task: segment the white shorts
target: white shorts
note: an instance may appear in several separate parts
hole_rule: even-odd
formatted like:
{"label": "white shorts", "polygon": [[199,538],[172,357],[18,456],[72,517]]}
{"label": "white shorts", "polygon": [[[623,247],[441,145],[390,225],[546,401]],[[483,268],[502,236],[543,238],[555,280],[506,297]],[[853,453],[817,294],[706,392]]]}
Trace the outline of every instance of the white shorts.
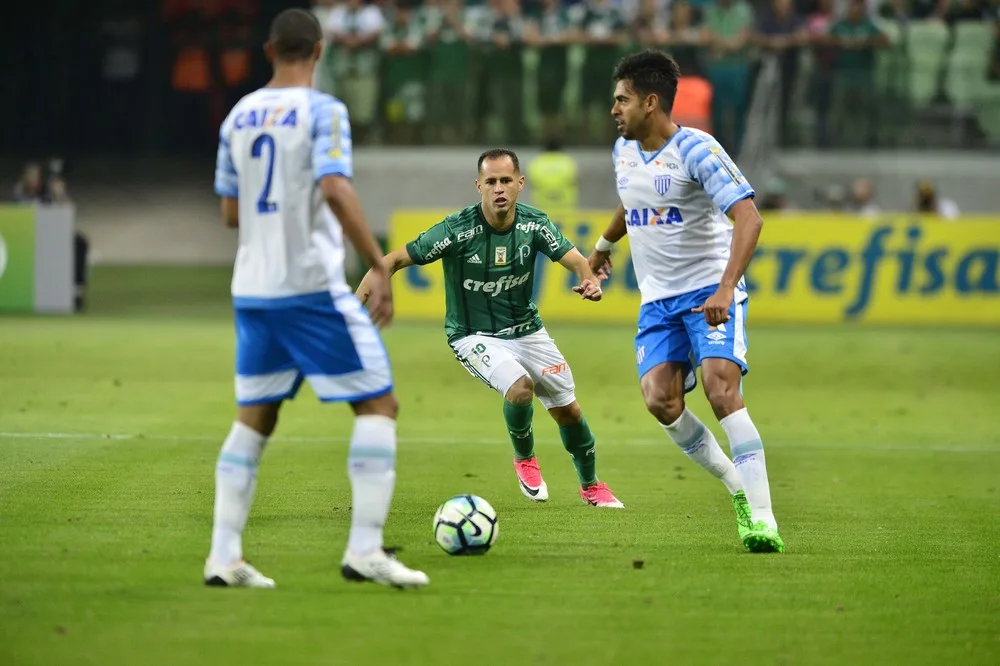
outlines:
{"label": "white shorts", "polygon": [[472,375],[504,396],[521,377],[528,376],[535,384],[535,393],[544,407],[548,409],[569,405],[575,401],[575,385],[570,367],[546,330],[542,328],[534,333],[515,339],[503,339],[479,335],[472,335],[457,340],[451,345],[458,359]]}

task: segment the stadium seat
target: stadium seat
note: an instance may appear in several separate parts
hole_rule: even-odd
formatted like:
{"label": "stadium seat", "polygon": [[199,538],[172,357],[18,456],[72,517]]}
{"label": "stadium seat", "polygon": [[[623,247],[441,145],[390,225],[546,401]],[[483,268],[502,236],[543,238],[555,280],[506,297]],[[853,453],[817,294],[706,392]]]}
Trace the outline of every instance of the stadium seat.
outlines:
{"label": "stadium seat", "polygon": [[956,25],[956,43],[949,62],[947,82],[949,97],[958,105],[967,108],[976,108],[978,99],[983,96],[986,85],[986,73],[993,42],[993,26],[985,22],[975,21],[963,21]]}
{"label": "stadium seat", "polygon": [[917,107],[929,103],[937,92],[938,77],[945,53],[945,48],[948,38],[948,31],[943,22],[936,20],[914,21],[909,25],[906,38],[906,50],[910,65],[910,99]]}

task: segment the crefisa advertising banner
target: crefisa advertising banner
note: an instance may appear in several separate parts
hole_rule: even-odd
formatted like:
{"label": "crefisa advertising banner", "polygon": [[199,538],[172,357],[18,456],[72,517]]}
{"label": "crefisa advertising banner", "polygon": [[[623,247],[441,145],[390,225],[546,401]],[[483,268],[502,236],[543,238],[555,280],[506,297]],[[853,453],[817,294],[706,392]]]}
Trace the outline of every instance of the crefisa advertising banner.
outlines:
{"label": "crefisa advertising banner", "polygon": [[[850,322],[960,326],[977,325],[1000,326],[1000,217],[970,217],[952,222],[902,213],[866,218],[843,214],[797,214],[766,215],[763,231],[746,278],[750,299],[750,317],[757,323],[827,323]],[[617,244],[613,253],[614,271],[604,286],[604,299],[593,307],[581,307],[579,297],[570,290],[576,277],[541,255],[537,261],[534,297],[543,318],[550,321],[593,321],[628,324],[636,323],[640,300],[626,238]],[[441,263],[409,268],[393,280],[397,314],[401,319],[440,320],[444,315],[444,291]],[[563,233],[587,256],[612,217],[613,210],[549,214]],[[396,249],[453,212],[443,210],[396,211],[390,224],[390,246]]]}

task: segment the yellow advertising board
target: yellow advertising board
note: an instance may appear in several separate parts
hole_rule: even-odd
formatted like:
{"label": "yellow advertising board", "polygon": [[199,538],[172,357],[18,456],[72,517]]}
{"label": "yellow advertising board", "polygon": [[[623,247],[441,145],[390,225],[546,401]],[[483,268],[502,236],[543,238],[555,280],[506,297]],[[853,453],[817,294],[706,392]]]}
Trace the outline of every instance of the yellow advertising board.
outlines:
{"label": "yellow advertising board", "polygon": [[[870,218],[825,214],[767,215],[759,243],[746,278],[751,295],[750,310],[754,322],[866,322],[883,324],[1000,325],[1000,217],[965,218],[960,221],[944,221],[903,214]],[[540,256],[536,271],[535,300],[545,321],[595,321],[635,324],[640,302],[626,237],[614,249],[615,270],[604,288],[605,298],[594,307],[582,307],[578,296],[570,290],[576,279],[562,267]],[[426,266],[409,268],[393,280],[399,319],[443,319],[445,303],[440,262]],[[551,217],[566,236],[586,255],[611,218],[612,211],[580,211]],[[390,228],[392,249],[403,245],[452,211],[400,211],[394,214]]]}

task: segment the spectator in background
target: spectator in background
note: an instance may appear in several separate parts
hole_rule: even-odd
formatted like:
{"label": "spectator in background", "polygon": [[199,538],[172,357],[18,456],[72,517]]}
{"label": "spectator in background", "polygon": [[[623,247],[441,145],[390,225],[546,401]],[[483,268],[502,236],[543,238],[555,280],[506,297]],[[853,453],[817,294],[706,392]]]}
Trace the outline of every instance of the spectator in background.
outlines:
{"label": "spectator in background", "polygon": [[674,0],[670,6],[670,14],[667,39],[667,49],[678,64],[682,77],[696,76],[700,77],[704,76],[704,68],[702,62],[702,49],[707,43],[706,34],[696,22],[692,5],[688,0]]}
{"label": "spectator in background", "polygon": [[423,8],[426,41],[429,46],[429,81],[430,89],[429,108],[430,114],[429,123],[433,142],[452,144],[468,140],[468,112],[470,100],[468,81],[470,77],[470,45],[471,33],[466,24],[467,14],[462,0],[429,0]]}
{"label": "spectator in background", "polygon": [[40,164],[36,162],[29,162],[24,168],[20,178],[13,188],[13,201],[20,203],[42,202],[45,195],[44,173]]}
{"label": "spectator in background", "polygon": [[814,133],[815,145],[819,148],[829,147],[831,140],[831,128],[830,115],[836,51],[830,42],[829,33],[835,21],[832,0],[817,0],[814,11],[806,19],[805,28],[812,55],[812,70],[809,82],[809,96],[815,118]]}
{"label": "spectator in background", "polygon": [[[497,0],[492,4],[493,11],[490,29],[490,44],[486,56],[486,68],[481,74],[480,85],[485,86],[485,99],[489,100],[488,111],[498,111],[505,128],[504,136],[506,141],[516,144],[524,142],[527,137],[524,121],[524,79],[523,54],[526,31],[526,22],[522,14],[519,0]],[[484,108],[483,120],[489,115]],[[486,136],[484,131],[478,136]]]}
{"label": "spectator in background", "polygon": [[777,58],[780,75],[779,122],[779,139],[784,146],[790,143],[792,122],[789,112],[792,96],[798,77],[800,54],[800,49],[808,40],[804,22],[794,9],[793,0],[772,0],[771,7],[760,15],[756,29],[756,44],[763,53],[772,55]]}
{"label": "spectator in background", "polygon": [[540,14],[526,25],[528,44],[537,48],[538,52],[537,87],[537,98],[542,127],[542,135],[549,137],[563,137],[562,115],[563,99],[568,73],[568,46],[570,39],[570,17],[568,11],[559,0],[541,0]]}
{"label": "spectator in background", "polygon": [[608,0],[587,0],[572,6],[570,10],[574,29],[574,42],[585,44],[585,59],[582,67],[580,100],[582,141],[589,143],[592,127],[592,117],[596,111],[601,119],[602,133],[609,142],[616,136],[614,125],[606,120],[612,101],[613,84],[610,77],[628,42],[629,38],[624,12]]}
{"label": "spectator in background", "polygon": [[869,178],[859,178],[854,180],[851,186],[850,209],[859,215],[868,217],[880,214],[881,210],[874,199],[874,186]]}
{"label": "spectator in background", "polygon": [[334,54],[335,50],[332,46],[331,41],[332,35],[329,30],[329,20],[335,6],[339,4],[340,0],[312,0],[311,10],[324,31],[324,48],[320,59],[314,71],[313,87],[328,94],[335,95],[337,91],[334,70]]}
{"label": "spectator in background", "polygon": [[376,4],[365,4],[364,0],[347,0],[342,4],[336,5],[329,14],[326,29],[330,37],[328,44],[333,50],[334,76],[340,92],[339,96],[349,109],[353,138],[356,143],[362,143],[369,139],[375,124],[379,93],[379,51],[378,44],[384,25],[384,17]]}
{"label": "spectator in background", "polygon": [[837,131],[838,145],[856,145],[860,142],[871,149],[877,144],[877,100],[875,92],[875,50],[888,45],[889,41],[866,12],[865,0],[852,0],[846,16],[830,28],[830,43],[836,47],[836,58],[834,67],[833,106],[833,118]]}
{"label": "spectator in background", "polygon": [[638,9],[630,22],[630,26],[634,42],[641,48],[658,48],[666,44],[668,38],[667,25],[667,15],[661,6],[660,0],[641,0]]}
{"label": "spectator in background", "polygon": [[778,176],[773,176],[766,182],[760,202],[759,208],[761,211],[776,212],[792,212],[794,208],[789,197],[789,185],[787,181]]}
{"label": "spectator in background", "polygon": [[705,7],[703,26],[708,47],[707,65],[707,75],[713,89],[712,106],[712,127],[714,136],[730,155],[737,155],[741,149],[750,102],[750,51],[754,17],[750,5],[743,0],[718,0],[716,4]]}
{"label": "spectator in background", "polygon": [[994,26],[994,40],[993,47],[988,67],[988,78],[992,81],[1000,81],[1000,2],[994,2],[989,12]]}
{"label": "spectator in background", "polygon": [[396,0],[388,15],[389,20],[383,30],[381,41],[382,56],[381,83],[383,87],[382,97],[385,101],[385,117],[388,141],[395,144],[421,143],[426,115],[426,91],[425,76],[428,61],[427,54],[423,49],[425,32],[423,22],[413,8],[414,0]]}
{"label": "spectator in background", "polygon": [[922,180],[917,182],[916,193],[916,212],[934,215],[947,220],[954,220],[960,217],[960,211],[957,203],[952,200],[944,198],[938,196],[936,189],[932,183],[926,180]]}

